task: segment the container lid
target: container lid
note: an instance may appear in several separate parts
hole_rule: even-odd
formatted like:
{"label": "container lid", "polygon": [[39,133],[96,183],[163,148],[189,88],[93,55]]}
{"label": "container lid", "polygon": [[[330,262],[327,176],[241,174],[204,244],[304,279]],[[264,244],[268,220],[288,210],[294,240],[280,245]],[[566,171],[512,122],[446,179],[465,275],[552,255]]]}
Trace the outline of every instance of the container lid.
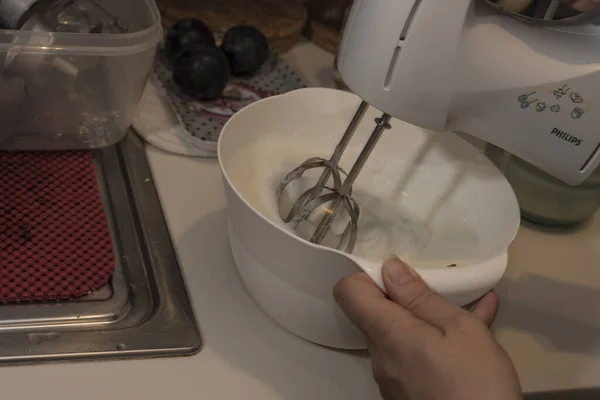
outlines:
{"label": "container lid", "polygon": [[16,50],[34,53],[50,53],[70,55],[122,56],[140,53],[154,47],[162,38],[162,28],[160,20],[160,15],[153,0],[129,0],[125,2],[121,0],[94,0],[117,18],[127,29],[127,33],[84,33],[31,31],[21,30],[0,30],[0,52],[5,53]]}

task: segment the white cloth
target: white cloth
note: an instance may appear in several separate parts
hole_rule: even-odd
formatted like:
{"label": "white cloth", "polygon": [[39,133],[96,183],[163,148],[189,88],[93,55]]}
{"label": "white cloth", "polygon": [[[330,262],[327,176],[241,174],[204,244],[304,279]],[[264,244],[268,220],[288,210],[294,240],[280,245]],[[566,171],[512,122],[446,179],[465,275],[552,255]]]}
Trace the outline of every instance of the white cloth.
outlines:
{"label": "white cloth", "polygon": [[181,155],[200,157],[217,157],[217,143],[211,141],[201,140],[194,136],[187,130],[180,117],[176,113],[160,83],[151,75],[141,100],[132,127],[147,142],[165,151]]}

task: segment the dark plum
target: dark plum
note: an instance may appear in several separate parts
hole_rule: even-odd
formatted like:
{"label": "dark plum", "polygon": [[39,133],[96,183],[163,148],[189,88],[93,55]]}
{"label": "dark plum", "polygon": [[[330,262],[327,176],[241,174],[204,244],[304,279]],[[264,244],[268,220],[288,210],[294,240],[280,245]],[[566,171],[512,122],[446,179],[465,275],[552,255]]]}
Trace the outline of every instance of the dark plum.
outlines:
{"label": "dark plum", "polygon": [[232,73],[237,76],[247,76],[255,74],[265,62],[269,55],[269,42],[259,29],[251,26],[235,26],[227,31],[223,39],[221,48],[227,57],[231,66]]}
{"label": "dark plum", "polygon": [[171,27],[168,32],[165,41],[165,54],[170,64],[174,65],[178,57],[189,48],[198,45],[216,46],[215,39],[210,29],[201,21],[197,19],[190,18],[180,20]]}
{"label": "dark plum", "polygon": [[214,46],[200,45],[196,45],[183,52],[177,59],[173,68],[173,79],[180,89],[192,97],[198,100],[211,100],[221,96],[229,80],[230,74],[230,67],[227,59],[221,50]]}

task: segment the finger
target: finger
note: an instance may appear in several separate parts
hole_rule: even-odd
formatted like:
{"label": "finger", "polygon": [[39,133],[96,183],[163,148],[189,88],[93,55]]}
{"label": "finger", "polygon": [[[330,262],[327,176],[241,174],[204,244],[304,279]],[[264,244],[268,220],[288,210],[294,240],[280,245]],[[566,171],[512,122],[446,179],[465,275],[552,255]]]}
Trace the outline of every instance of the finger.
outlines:
{"label": "finger", "polygon": [[387,292],[391,299],[412,313],[418,318],[443,330],[451,324],[455,319],[468,313],[431,290],[419,275],[410,267],[399,259],[394,257],[388,260],[384,263],[383,274],[383,279]]}
{"label": "finger", "polygon": [[[392,330],[397,331],[407,331],[419,325],[424,325],[409,312],[388,299],[371,278],[364,273],[348,277],[338,282],[334,289],[334,297],[348,318],[364,333],[371,337],[379,337],[390,334]],[[398,334],[398,338],[408,338],[409,335]]]}
{"label": "finger", "polygon": [[472,314],[482,321],[485,324],[490,328],[496,317],[499,307],[499,299],[496,293],[492,291],[486,294],[477,304],[472,312]]}

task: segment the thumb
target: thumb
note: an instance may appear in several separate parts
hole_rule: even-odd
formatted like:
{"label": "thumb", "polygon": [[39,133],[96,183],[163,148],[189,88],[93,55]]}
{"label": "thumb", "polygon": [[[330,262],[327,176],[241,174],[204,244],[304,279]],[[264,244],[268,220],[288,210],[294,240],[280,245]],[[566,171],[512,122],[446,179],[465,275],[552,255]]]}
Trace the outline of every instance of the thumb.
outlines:
{"label": "thumb", "polygon": [[443,298],[443,297],[432,291],[415,270],[399,259],[395,256],[385,261],[383,269],[383,279],[386,290],[390,298],[418,318],[443,330],[457,318],[469,314],[464,310]]}
{"label": "thumb", "polygon": [[389,335],[390,331],[404,330],[403,335],[397,336],[398,341],[408,339],[407,332],[415,328],[416,323],[421,322],[405,309],[387,298],[371,278],[362,273],[347,277],[338,282],[334,289],[334,297],[346,316],[364,333],[370,337],[382,337],[382,335]]}

